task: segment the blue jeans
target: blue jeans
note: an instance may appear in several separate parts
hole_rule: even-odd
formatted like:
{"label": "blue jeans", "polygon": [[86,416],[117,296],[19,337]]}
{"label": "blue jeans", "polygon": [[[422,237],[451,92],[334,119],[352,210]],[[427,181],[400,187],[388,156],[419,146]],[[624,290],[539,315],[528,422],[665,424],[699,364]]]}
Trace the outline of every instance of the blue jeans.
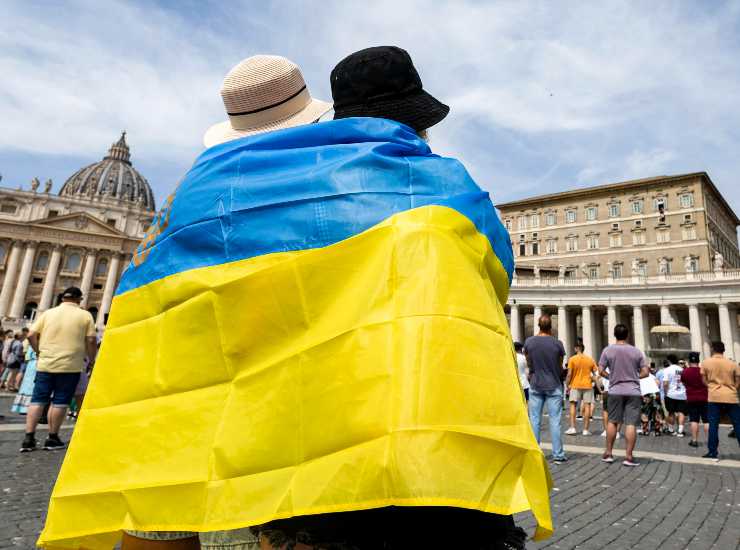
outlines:
{"label": "blue jeans", "polygon": [[563,407],[563,394],[561,388],[543,392],[539,392],[530,387],[529,404],[529,416],[533,431],[539,445],[540,442],[540,428],[543,409],[546,405],[549,418],[549,424],[552,443],[553,458],[557,459],[565,456],[562,443],[561,424],[561,419]]}
{"label": "blue jeans", "polygon": [[736,404],[718,403],[709,402],[708,405],[708,418],[709,424],[708,447],[709,454],[716,457],[718,453],[719,438],[718,429],[720,418],[723,411],[726,411],[730,417],[739,446],[740,444],[740,405]]}

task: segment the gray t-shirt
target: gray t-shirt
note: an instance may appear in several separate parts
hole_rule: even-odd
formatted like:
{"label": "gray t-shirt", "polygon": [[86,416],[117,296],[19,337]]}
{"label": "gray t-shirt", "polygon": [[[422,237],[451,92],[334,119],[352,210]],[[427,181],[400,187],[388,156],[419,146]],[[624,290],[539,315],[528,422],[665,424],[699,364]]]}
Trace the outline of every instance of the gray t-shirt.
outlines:
{"label": "gray t-shirt", "polygon": [[644,354],[634,346],[627,344],[613,344],[605,348],[598,363],[601,369],[609,368],[609,395],[641,396],[639,375],[642,368],[648,367]]}
{"label": "gray t-shirt", "polygon": [[536,392],[543,392],[562,389],[562,359],[565,355],[565,350],[563,344],[553,336],[545,335],[535,335],[526,339],[524,346],[524,351],[529,360],[531,377],[530,382],[531,389]]}

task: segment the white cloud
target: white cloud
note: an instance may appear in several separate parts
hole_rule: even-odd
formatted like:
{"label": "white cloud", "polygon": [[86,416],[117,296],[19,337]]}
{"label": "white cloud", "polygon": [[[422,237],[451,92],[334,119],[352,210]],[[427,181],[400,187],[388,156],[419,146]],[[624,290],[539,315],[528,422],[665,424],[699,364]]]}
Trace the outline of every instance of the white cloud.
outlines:
{"label": "white cloud", "polygon": [[[734,153],[738,148],[740,78],[736,61],[740,2],[712,7],[673,2],[594,4],[519,2],[450,2],[380,0],[367,5],[333,0],[320,3],[130,3],[113,0],[103,3],[82,0],[58,5],[5,2],[0,41],[0,122],[0,154],[16,151],[32,152],[41,160],[60,153],[95,159],[123,128],[128,129],[135,161],[173,165],[172,170],[183,171],[200,148],[201,133],[211,124],[225,117],[217,90],[226,71],[241,58],[256,53],[281,53],[301,63],[314,95],[328,97],[328,73],[340,58],[359,48],[388,42],[409,49],[429,90],[452,107],[451,116],[431,134],[435,149],[462,158],[482,184],[509,198],[533,192],[656,174],[707,169],[721,188],[732,189],[740,162]],[[160,197],[179,177],[173,173],[159,191]],[[740,202],[740,191],[730,191],[730,198]]]}

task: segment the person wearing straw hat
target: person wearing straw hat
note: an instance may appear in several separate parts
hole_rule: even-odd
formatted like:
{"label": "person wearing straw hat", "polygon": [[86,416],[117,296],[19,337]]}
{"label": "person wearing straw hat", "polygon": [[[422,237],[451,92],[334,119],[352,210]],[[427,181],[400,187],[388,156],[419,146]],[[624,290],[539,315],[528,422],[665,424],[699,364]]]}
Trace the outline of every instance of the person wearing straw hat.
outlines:
{"label": "person wearing straw hat", "polygon": [[[423,548],[523,549],[525,534],[514,526],[510,514],[532,509],[538,541],[553,531],[548,495],[552,485],[546,461],[531,432],[503,314],[514,267],[510,240],[488,194],[475,183],[459,161],[435,155],[421,136],[450,110],[426,92],[407,52],[391,46],[353,53],[338,64],[331,77],[337,120],[315,124],[330,105],[311,98],[298,68],[283,58],[260,56],[243,61],[225,79],[222,95],[229,118],[206,131],[204,150],[156,218],[121,279],[112,305],[109,332],[86,400],[96,415],[82,415],[53,492],[40,544],[41,548],[111,548],[126,529],[122,549],[310,549],[359,550]],[[112,449],[89,463],[88,449]],[[151,378],[157,377],[156,395],[151,393]],[[75,473],[88,464],[84,479]]]}

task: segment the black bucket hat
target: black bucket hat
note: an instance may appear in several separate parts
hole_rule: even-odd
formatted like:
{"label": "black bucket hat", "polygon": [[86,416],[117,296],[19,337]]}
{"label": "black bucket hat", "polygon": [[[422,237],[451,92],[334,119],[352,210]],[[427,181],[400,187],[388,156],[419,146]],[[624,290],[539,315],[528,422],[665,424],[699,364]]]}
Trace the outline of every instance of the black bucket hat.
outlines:
{"label": "black bucket hat", "polygon": [[351,54],[338,63],[331,73],[330,79],[336,119],[352,117],[377,117],[390,119],[406,124],[418,132],[426,129],[440,122],[450,112],[448,107],[423,90],[421,80],[408,53],[399,47],[391,46],[380,46],[365,49]]}

